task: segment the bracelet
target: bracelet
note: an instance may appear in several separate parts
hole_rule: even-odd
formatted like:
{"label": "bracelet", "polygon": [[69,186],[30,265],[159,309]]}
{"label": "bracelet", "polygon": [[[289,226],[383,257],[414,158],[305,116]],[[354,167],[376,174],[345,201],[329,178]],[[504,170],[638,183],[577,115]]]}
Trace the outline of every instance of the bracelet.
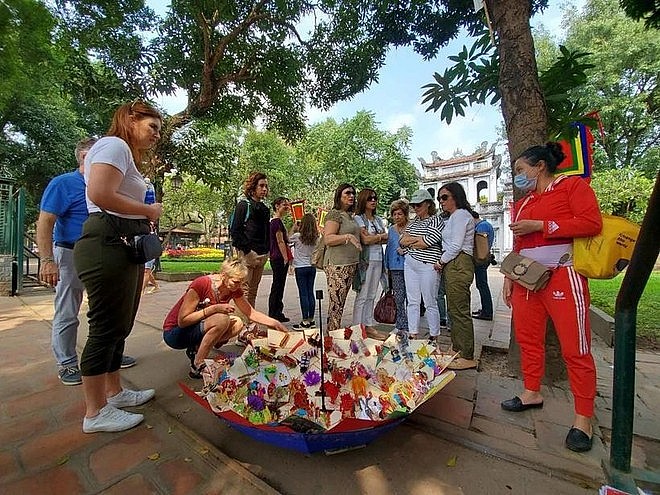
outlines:
{"label": "bracelet", "polygon": [[345,236],[345,245],[347,245],[349,241],[349,236],[347,233]]}
{"label": "bracelet", "polygon": [[41,261],[45,263],[45,262],[49,262],[54,263],[55,260],[54,259],[52,256],[43,256],[45,257],[41,257]]}

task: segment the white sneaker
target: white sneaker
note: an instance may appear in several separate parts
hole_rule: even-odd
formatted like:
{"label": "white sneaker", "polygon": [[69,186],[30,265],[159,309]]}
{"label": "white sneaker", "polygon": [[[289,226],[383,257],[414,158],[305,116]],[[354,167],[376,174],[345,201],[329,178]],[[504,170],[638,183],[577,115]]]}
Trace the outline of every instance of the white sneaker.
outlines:
{"label": "white sneaker", "polygon": [[143,421],[144,417],[142,414],[136,414],[120,410],[109,404],[108,404],[100,410],[98,415],[92,418],[84,418],[83,425],[83,433],[104,432],[117,432],[127,430],[133,428]]}
{"label": "white sneaker", "polygon": [[136,406],[142,405],[152,399],[155,395],[155,390],[153,389],[140,390],[136,391],[125,389],[121,389],[123,390],[115,395],[115,396],[107,398],[107,403],[117,408]]}

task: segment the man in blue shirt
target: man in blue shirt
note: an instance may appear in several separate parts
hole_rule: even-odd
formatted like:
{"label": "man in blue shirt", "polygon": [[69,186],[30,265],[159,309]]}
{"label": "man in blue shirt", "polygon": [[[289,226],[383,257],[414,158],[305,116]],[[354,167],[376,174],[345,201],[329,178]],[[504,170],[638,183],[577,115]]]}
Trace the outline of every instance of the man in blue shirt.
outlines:
{"label": "man in blue shirt", "polygon": [[[488,283],[487,270],[491,260],[475,267],[475,282],[480,295],[481,303],[481,310],[472,313],[472,317],[476,319],[491,321],[493,318],[493,308],[492,297]],[[487,233],[489,249],[492,249],[494,238],[494,230],[492,225],[487,220],[479,218],[479,214],[473,211],[472,215],[475,219],[476,223],[475,230],[476,233]]]}
{"label": "man in blue shirt", "polygon": [[[77,385],[82,383],[76,350],[77,330],[79,325],[78,314],[82,301],[84,288],[75,271],[73,259],[73,246],[82,234],[82,226],[88,216],[85,193],[84,170],[84,158],[96,139],[84,139],[77,144],[75,153],[78,164],[77,170],[55,177],[47,186],[42,197],[37,225],[37,241],[41,261],[39,275],[41,281],[55,287],[54,314],[52,325],[51,345],[58,364],[58,375],[64,385]],[[123,356],[121,368],[133,366],[136,360],[129,356]]]}

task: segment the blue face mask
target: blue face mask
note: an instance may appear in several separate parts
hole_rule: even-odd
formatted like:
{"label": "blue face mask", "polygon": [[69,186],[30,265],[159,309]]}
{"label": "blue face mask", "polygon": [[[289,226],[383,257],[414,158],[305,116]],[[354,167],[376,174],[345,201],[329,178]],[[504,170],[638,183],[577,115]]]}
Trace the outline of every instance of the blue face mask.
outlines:
{"label": "blue face mask", "polygon": [[527,192],[531,191],[536,188],[538,176],[531,179],[524,173],[520,173],[515,176],[513,182],[515,186],[523,192],[527,193]]}

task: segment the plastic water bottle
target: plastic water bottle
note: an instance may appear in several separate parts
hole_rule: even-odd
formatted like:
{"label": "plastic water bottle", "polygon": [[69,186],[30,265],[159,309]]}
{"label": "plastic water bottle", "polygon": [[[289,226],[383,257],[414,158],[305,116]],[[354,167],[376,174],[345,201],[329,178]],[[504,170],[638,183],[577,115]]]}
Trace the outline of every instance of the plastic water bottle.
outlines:
{"label": "plastic water bottle", "polygon": [[144,203],[147,204],[154,204],[156,200],[155,195],[155,191],[154,187],[149,178],[145,178],[146,189]]}

